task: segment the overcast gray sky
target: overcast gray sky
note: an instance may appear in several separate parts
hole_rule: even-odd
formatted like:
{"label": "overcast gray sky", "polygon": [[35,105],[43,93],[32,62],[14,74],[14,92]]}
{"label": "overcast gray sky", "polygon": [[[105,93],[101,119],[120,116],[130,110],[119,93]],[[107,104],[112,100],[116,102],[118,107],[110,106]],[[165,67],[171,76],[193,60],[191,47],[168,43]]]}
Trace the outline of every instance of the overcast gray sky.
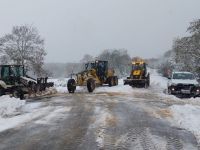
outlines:
{"label": "overcast gray sky", "polygon": [[171,48],[173,39],[176,37],[186,35],[186,29],[191,21],[200,18],[200,0],[0,0],[0,37],[7,33],[11,32],[12,26],[17,25],[30,24],[37,27],[42,37],[44,37],[46,41],[46,50],[48,54],[46,57],[46,62],[61,62],[78,61],[87,53],[93,55],[98,55],[102,50],[112,48],[127,48],[132,56],[139,56],[147,58],[152,57],[157,57]]}

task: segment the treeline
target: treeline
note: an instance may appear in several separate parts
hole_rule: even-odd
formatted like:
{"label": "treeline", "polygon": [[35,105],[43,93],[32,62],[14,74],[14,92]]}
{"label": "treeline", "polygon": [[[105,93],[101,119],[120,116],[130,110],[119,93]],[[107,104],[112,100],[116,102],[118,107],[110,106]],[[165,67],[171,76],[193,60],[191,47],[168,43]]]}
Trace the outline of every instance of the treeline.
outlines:
{"label": "treeline", "polygon": [[109,68],[111,68],[115,70],[115,72],[119,77],[128,75],[129,73],[130,75],[130,70],[131,58],[127,50],[123,49],[107,49],[103,51],[97,56],[93,56],[88,54],[85,54],[81,60],[77,63],[69,63],[63,64],[57,63],[51,64],[53,63],[47,64],[45,64],[45,70],[54,70],[50,75],[54,77],[69,77],[71,73],[77,73],[83,70],[84,70],[85,64],[86,63],[90,61],[99,60],[104,60],[109,62]]}
{"label": "treeline", "polygon": [[159,70],[159,72],[163,74],[164,76],[168,76],[169,74],[172,70],[183,71],[189,71],[194,73],[199,76],[200,74],[200,19],[199,19],[190,23],[189,27],[187,29],[188,34],[189,32],[189,36],[178,38],[174,40],[173,44],[172,49],[166,52],[163,57],[159,60],[161,65],[158,66]]}

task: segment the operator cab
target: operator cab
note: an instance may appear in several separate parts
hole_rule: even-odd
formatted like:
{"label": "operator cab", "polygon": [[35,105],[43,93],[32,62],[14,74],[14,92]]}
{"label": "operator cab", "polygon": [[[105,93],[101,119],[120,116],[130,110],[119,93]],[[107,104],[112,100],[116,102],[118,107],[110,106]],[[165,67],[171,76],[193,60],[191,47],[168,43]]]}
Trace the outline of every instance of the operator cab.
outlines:
{"label": "operator cab", "polygon": [[1,65],[0,68],[0,79],[7,83],[7,84],[11,84],[16,81],[18,81],[20,77],[25,75],[24,68],[22,65]]}
{"label": "operator cab", "polygon": [[147,70],[146,65],[147,64],[143,61],[133,61],[132,64],[132,72],[131,76],[138,76],[139,77],[141,75],[145,75]]}
{"label": "operator cab", "polygon": [[97,76],[99,76],[101,80],[105,80],[107,76],[105,75],[107,75],[108,67],[108,61],[103,61],[95,60],[97,61],[86,63],[85,66],[85,70],[91,70],[92,69],[96,70],[97,74]]}

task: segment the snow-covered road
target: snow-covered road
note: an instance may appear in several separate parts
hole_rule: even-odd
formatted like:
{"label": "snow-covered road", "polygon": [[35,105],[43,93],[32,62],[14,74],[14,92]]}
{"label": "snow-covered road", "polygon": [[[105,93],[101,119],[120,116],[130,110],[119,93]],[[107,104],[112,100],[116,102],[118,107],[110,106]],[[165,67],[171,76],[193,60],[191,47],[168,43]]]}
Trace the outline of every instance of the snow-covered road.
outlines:
{"label": "snow-covered road", "polygon": [[[60,96],[43,98],[25,102],[17,99],[13,99],[15,102],[7,108],[4,103],[4,107],[0,105],[0,135],[0,149],[89,149],[93,150],[98,149],[159,149],[163,150],[168,149],[198,149],[198,142],[200,142],[200,121],[197,119],[200,112],[200,99],[181,99],[163,93],[166,87],[167,79],[162,77],[154,70],[150,70],[151,74],[151,86],[147,89],[142,89],[132,88],[128,86],[124,86],[121,79],[117,87],[98,87],[93,94],[89,94],[85,88],[79,88],[75,94],[68,94],[66,87],[66,79],[57,79],[56,88],[61,92]],[[8,102],[10,98],[4,97],[4,101],[7,98]]]}

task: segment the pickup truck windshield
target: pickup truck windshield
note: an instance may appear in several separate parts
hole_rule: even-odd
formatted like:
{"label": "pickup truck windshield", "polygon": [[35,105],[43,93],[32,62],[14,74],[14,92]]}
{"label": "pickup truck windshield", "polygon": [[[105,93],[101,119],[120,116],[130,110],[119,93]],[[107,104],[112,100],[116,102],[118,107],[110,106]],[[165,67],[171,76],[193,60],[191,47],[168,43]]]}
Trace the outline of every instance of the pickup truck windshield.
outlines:
{"label": "pickup truck windshield", "polygon": [[194,75],[190,73],[174,73],[173,75],[173,79],[182,79],[187,80],[187,79],[191,80],[195,79]]}

